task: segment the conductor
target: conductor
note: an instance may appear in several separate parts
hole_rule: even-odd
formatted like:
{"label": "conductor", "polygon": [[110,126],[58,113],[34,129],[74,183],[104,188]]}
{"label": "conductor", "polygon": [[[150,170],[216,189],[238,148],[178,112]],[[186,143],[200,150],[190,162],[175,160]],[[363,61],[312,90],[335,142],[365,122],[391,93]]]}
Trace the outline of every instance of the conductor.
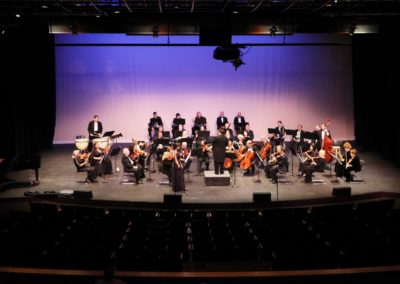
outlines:
{"label": "conductor", "polygon": [[224,172],[224,167],[225,151],[226,147],[228,144],[228,139],[225,135],[225,130],[223,127],[219,129],[219,134],[220,135],[211,137],[207,140],[207,144],[212,143],[212,148],[214,161],[214,165],[215,173],[216,175],[225,173]]}

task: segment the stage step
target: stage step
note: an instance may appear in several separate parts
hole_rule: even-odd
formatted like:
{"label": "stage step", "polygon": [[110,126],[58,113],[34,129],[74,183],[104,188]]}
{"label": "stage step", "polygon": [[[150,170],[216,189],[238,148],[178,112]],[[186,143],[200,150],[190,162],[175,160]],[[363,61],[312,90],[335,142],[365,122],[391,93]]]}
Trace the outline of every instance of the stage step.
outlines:
{"label": "stage step", "polygon": [[224,174],[217,175],[213,172],[215,171],[204,171],[205,183],[206,186],[229,186],[230,184],[230,175],[228,171],[225,171]]}

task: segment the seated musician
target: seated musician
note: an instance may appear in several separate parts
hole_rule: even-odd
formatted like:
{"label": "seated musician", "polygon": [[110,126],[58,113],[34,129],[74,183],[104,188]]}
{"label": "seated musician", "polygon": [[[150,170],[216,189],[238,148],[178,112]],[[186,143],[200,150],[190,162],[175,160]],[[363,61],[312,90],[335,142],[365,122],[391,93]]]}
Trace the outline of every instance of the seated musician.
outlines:
{"label": "seated musician", "polygon": [[302,171],[304,174],[306,183],[311,183],[312,181],[312,176],[313,172],[324,172],[325,167],[326,163],[325,156],[325,151],[323,150],[319,150],[318,155],[317,157],[310,157],[311,162],[310,163],[303,166]]}
{"label": "seated musician", "polygon": [[[224,161],[224,168],[228,170],[231,174],[231,172],[233,168],[233,159],[231,158],[225,158]],[[233,145],[233,141],[232,139],[228,139],[228,144],[225,148],[225,153],[234,153],[235,149]]]}
{"label": "seated musician", "polygon": [[102,151],[100,143],[95,143],[91,153],[89,161],[90,161],[90,165],[94,167],[96,169],[92,172],[91,172],[88,178],[89,181],[95,181],[98,175],[99,176],[103,176],[104,178],[104,164],[102,163],[104,156],[103,149]]}
{"label": "seated musician", "polygon": [[286,173],[288,171],[289,165],[287,157],[284,150],[283,149],[282,145],[278,145],[275,150],[275,152],[271,154],[267,163],[264,169],[266,177],[271,179],[272,183],[276,183],[277,181],[277,174],[278,172],[282,173]]}
{"label": "seated musician", "polygon": [[219,116],[216,121],[217,127],[217,129],[221,129],[220,128],[225,126],[226,122],[227,124],[228,122],[227,116],[226,118],[223,111],[221,111]]}
{"label": "seated musician", "polygon": [[225,132],[225,136],[229,139],[233,137],[233,131],[230,127],[230,123],[228,121],[226,124],[225,122],[224,128]]}
{"label": "seated musician", "polygon": [[236,117],[234,119],[234,128],[236,132],[236,136],[237,135],[242,131],[243,131],[246,123],[245,119],[241,114],[241,112],[238,112]]}
{"label": "seated musician", "polygon": [[206,144],[205,141],[206,140],[201,140],[200,144],[200,148],[202,149],[200,156],[198,158],[198,166],[200,170],[201,168],[203,163],[205,164],[207,172],[209,169],[209,163],[210,159],[209,158],[209,154],[211,150],[211,147]]}
{"label": "seated musician", "polygon": [[353,147],[350,151],[350,159],[348,160],[347,161],[344,168],[344,175],[346,179],[346,183],[347,182],[353,181],[353,176],[352,178],[351,172],[354,171],[356,172],[361,171],[361,165],[357,150],[354,148]]}
{"label": "seated musician", "polygon": [[246,123],[245,128],[243,132],[244,139],[245,143],[247,140],[253,140],[254,138],[254,133],[250,128],[250,124],[248,123]]}
{"label": "seated musician", "polygon": [[162,118],[157,115],[157,112],[153,112],[153,116],[150,120],[148,124],[148,130],[149,140],[152,140],[152,132],[154,131],[156,134],[158,131],[160,126],[163,126]]}
{"label": "seated musician", "polygon": [[193,119],[194,125],[192,128],[192,136],[195,136],[196,131],[199,131],[201,126],[203,126],[205,131],[206,127],[207,121],[205,117],[202,116],[201,112],[197,112],[196,117]]}
{"label": "seated musician", "polygon": [[141,165],[141,169],[140,176],[142,178],[146,177],[145,176],[144,172],[145,168],[145,164],[147,160],[149,163],[149,160],[147,159],[148,155],[145,151],[146,145],[143,141],[139,141],[133,140],[133,142],[129,149],[132,159],[136,160],[137,158],[137,162]]}
{"label": "seated musician", "polygon": [[124,148],[123,151],[123,155],[121,160],[123,167],[124,172],[129,173],[134,173],[136,181],[136,184],[143,183],[141,180],[141,178],[142,166],[138,163],[138,159],[132,159],[128,148]]}
{"label": "seated musician", "polygon": [[240,167],[243,171],[243,175],[248,176],[253,175],[254,173],[252,165],[254,158],[253,144],[251,140],[247,140],[246,145],[244,152],[244,154],[242,154],[243,157],[240,162]]}
{"label": "seated musician", "polygon": [[302,129],[302,124],[298,124],[296,134],[292,136],[292,139],[290,143],[290,148],[293,154],[294,153],[298,153],[303,151],[303,148],[304,150],[306,146],[304,140],[304,132]]}
{"label": "seated musician", "polygon": [[[90,164],[89,159],[91,153],[81,153],[81,151],[79,150],[74,150],[72,156],[75,167],[76,165],[77,171],[84,171],[84,170],[89,168]],[[88,182],[93,182],[95,181],[91,179],[90,172],[93,170],[87,170],[87,177],[85,181]]]}
{"label": "seated musician", "polygon": [[188,148],[187,142],[182,142],[181,145],[181,153],[182,151],[181,158],[183,159],[182,164],[183,162],[183,170],[189,170],[192,162],[192,158],[190,156],[188,159],[188,157],[190,154],[190,152]]}
{"label": "seated musician", "polygon": [[172,147],[168,147],[164,152],[161,159],[160,169],[161,170],[159,171],[168,176],[169,184],[172,185],[172,168],[174,160],[173,152],[173,148]]}
{"label": "seated musician", "polygon": [[335,165],[335,171],[336,177],[342,177],[344,176],[344,172],[347,161],[349,161],[351,157],[350,156],[350,150],[352,149],[352,145],[348,142],[345,142],[343,145],[344,153],[343,155],[340,151],[337,153],[338,155]]}
{"label": "seated musician", "polygon": [[171,128],[172,130],[173,138],[176,138],[177,136],[177,132],[179,131],[183,131],[185,127],[185,119],[183,118],[181,118],[180,113],[176,113],[176,117],[173,120]]}

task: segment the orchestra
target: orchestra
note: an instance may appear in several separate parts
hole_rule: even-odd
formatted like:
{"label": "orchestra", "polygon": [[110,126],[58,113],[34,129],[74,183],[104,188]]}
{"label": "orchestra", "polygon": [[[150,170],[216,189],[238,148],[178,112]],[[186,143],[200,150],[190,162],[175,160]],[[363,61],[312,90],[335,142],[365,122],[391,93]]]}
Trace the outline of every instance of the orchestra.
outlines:
{"label": "orchestra", "polygon": [[[255,165],[260,168],[264,168],[265,175],[273,183],[277,182],[277,173],[284,174],[288,172],[289,164],[285,148],[285,136],[291,137],[286,141],[291,150],[287,153],[299,158],[299,176],[307,183],[311,182],[312,173],[316,171],[323,171],[326,165],[334,162],[334,170],[337,178],[343,177],[347,182],[353,181],[351,172],[361,171],[360,159],[357,151],[348,141],[339,146],[335,143],[329,130],[330,119],[318,125],[314,131],[304,131],[300,122],[294,130],[286,130],[282,121],[278,119],[276,128],[267,128],[270,135],[255,141],[255,135],[248,122],[239,111],[233,120],[235,134],[228,119],[222,110],[216,120],[218,131],[214,136],[207,129],[207,119],[198,111],[192,125],[192,133],[190,137],[185,127],[186,120],[177,112],[171,124],[172,139],[169,131],[165,131],[161,117],[155,111],[149,121],[148,126],[149,142],[133,140],[130,146],[123,149],[123,156],[121,160],[125,172],[133,172],[137,180],[136,184],[140,184],[151,162],[158,163],[159,171],[168,176],[169,183],[175,191],[185,191],[184,172],[189,171],[194,159],[200,175],[203,163],[206,171],[210,171],[210,162],[214,161],[214,174],[223,174],[225,169],[231,173],[236,166],[241,172],[243,176],[253,176]],[[88,172],[86,181],[90,183],[95,182],[96,178],[112,172],[112,165],[110,157],[111,141],[116,136],[102,137],[103,126],[96,114],[93,120],[88,123],[89,140],[80,135],[76,137],[75,144],[78,149],[73,152],[74,163],[78,171],[90,165],[94,170]],[[257,156],[260,163],[253,163]]]}

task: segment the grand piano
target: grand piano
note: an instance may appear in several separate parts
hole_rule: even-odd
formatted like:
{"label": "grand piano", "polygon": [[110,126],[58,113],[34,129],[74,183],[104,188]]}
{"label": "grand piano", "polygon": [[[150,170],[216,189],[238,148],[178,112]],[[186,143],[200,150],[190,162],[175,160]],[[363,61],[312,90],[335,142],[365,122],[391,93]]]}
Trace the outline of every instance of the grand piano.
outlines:
{"label": "grand piano", "polygon": [[[19,156],[8,159],[0,158],[0,190],[3,190],[7,188],[23,187],[30,186],[34,186],[39,184],[39,169],[41,166],[41,155],[31,155],[29,156]],[[16,171],[26,170],[31,169],[35,171],[35,180],[12,180],[7,177],[7,172]]]}

